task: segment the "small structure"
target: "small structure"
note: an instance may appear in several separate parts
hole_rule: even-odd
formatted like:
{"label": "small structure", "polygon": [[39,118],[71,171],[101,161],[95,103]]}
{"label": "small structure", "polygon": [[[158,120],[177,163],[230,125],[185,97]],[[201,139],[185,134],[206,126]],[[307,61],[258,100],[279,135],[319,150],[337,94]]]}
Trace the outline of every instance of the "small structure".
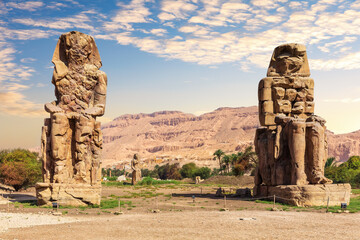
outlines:
{"label": "small structure", "polygon": [[259,109],[259,119],[262,126],[257,129],[255,139],[255,149],[259,159],[259,164],[256,170],[254,193],[256,197],[277,195],[281,201],[298,206],[326,205],[329,199],[329,205],[339,205],[343,202],[350,203],[350,184],[334,184],[324,176],[324,167],[327,156],[327,141],[325,120],[318,116],[314,115],[314,80],[310,78],[310,74],[305,45],[292,43],[278,46],[272,56],[266,77],[261,80],[258,87]]}
{"label": "small structure", "polygon": [[195,180],[195,184],[198,184],[204,181],[204,179],[200,179],[202,178],[200,176],[196,176]]}
{"label": "small structure", "polygon": [[100,169],[102,142],[101,124],[95,119],[104,115],[107,85],[107,77],[105,73],[99,70],[102,65],[98,50],[93,37],[76,31],[72,31],[61,35],[57,43],[52,60],[54,67],[52,82],[55,87],[56,101],[45,104],[45,110],[50,114],[50,118],[46,118],[42,130],[41,143],[43,183],[37,183],[36,188],[38,203],[40,205],[56,202],[62,205],[78,205],[100,204],[101,195],[101,173]]}
{"label": "small structure", "polygon": [[134,185],[139,181],[141,180],[141,169],[139,167],[139,158],[138,154],[134,154],[133,160],[131,162],[131,169],[133,170],[132,173],[132,185]]}

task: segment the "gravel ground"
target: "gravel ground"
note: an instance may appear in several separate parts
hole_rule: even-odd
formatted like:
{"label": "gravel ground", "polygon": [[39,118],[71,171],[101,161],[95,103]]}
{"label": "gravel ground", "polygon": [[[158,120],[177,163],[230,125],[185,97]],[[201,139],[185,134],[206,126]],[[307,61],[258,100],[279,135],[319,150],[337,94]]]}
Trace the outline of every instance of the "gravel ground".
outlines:
{"label": "gravel ground", "polygon": [[[117,216],[113,215],[94,217],[85,217],[79,222],[67,223],[58,225],[36,226],[29,228],[24,228],[20,232],[16,229],[10,229],[2,235],[2,239],[318,239],[359,239],[360,233],[359,223],[360,214],[337,214],[306,212],[282,212],[260,211],[232,211],[228,212],[210,211],[206,212],[194,211],[193,212],[139,213],[126,214]],[[43,224],[59,223],[72,220],[62,217],[41,216],[37,221],[36,216],[31,216],[40,224],[43,220]],[[32,221],[17,220],[23,223],[24,227]],[[22,220],[28,215],[13,215]],[[9,219],[1,218],[0,224],[6,223]]]}
{"label": "gravel ground", "polygon": [[44,225],[61,224],[65,223],[76,222],[80,220],[76,218],[57,216],[55,216],[46,214],[12,213],[8,213],[0,212],[0,238],[2,234],[2,233],[6,231],[11,228],[25,228],[40,225]]}

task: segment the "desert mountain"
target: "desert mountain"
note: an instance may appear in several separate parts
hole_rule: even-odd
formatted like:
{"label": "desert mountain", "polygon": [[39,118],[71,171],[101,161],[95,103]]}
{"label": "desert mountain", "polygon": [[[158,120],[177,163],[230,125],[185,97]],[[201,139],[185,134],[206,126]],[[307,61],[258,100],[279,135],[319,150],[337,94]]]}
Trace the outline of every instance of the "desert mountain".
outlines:
{"label": "desert mountain", "polygon": [[[256,128],[259,127],[257,106],[248,107],[230,108],[226,107],[217,109],[215,111],[198,116],[177,111],[167,111],[157,112],[150,114],[131,114],[123,115],[102,126],[103,132],[104,145],[103,154],[103,162],[104,166],[114,165],[121,162],[128,162],[132,157],[134,153],[139,153],[142,159],[154,159],[158,158],[175,159],[182,161],[191,161],[208,162],[204,165],[213,165],[217,163],[212,160],[214,151],[221,148],[224,152],[229,153],[243,150],[247,146],[253,144],[253,140]],[[349,156],[360,154],[360,130],[352,133],[337,135],[329,131],[328,135],[329,149],[329,156],[334,156],[338,161],[343,161],[347,160]]]}

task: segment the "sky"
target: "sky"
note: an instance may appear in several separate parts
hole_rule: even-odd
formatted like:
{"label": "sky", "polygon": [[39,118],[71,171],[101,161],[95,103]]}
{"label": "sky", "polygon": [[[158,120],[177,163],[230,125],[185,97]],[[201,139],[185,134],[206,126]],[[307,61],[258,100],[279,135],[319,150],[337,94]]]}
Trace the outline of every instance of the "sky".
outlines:
{"label": "sky", "polygon": [[336,133],[344,133],[360,130],[360,1],[336,0],[305,1],[271,0],[119,0],[77,1],[73,0],[51,1],[0,1],[0,149],[21,147],[28,148],[39,146],[42,121],[48,116],[43,107],[45,103],[55,100],[54,87],[51,83],[53,68],[51,58],[60,34],[75,30],[94,36],[103,64],[102,70],[108,75],[108,84],[106,114],[98,120],[105,122],[123,114],[148,113],[164,110],[176,110],[197,115],[223,107],[257,106],[257,84],[265,76],[273,49],[280,44],[294,42],[306,45],[312,77],[315,81],[315,113],[326,119],[328,129]]}

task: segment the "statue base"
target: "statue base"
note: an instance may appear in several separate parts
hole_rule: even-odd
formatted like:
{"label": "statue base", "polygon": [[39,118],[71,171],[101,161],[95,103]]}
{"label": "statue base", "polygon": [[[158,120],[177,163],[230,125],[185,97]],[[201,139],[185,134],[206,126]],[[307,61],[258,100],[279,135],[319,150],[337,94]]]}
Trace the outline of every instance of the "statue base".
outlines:
{"label": "statue base", "polygon": [[329,206],[340,206],[342,202],[349,204],[350,202],[351,187],[350,184],[316,184],[314,185],[289,185],[267,186],[263,185],[255,186],[253,190],[254,197],[271,197],[275,195],[276,201],[279,202],[291,205],[304,207],[309,206],[325,206],[329,203]]}
{"label": "statue base", "polygon": [[37,183],[35,186],[36,190],[36,194],[37,200],[38,205],[46,205],[51,206],[55,202],[63,206],[79,206],[96,205],[100,205],[101,195],[101,184],[96,185],[92,186],[88,184],[73,184],[51,183]]}

